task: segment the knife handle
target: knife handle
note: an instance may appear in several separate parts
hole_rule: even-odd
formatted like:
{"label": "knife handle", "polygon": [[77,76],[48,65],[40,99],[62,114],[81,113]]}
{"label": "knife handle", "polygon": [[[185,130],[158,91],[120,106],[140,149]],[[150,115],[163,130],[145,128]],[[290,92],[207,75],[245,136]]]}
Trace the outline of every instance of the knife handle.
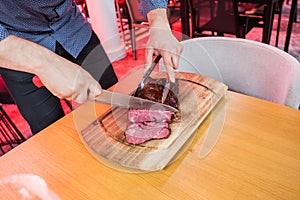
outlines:
{"label": "knife handle", "polygon": [[150,75],[154,69],[156,65],[157,65],[159,61],[162,57],[163,56],[160,55],[156,56],[156,57],[149,68],[146,72],[144,76],[143,77],[142,81],[145,81]]}
{"label": "knife handle", "polygon": [[44,85],[41,81],[38,76],[34,76],[32,79],[32,81],[36,87],[40,88],[44,86]]}

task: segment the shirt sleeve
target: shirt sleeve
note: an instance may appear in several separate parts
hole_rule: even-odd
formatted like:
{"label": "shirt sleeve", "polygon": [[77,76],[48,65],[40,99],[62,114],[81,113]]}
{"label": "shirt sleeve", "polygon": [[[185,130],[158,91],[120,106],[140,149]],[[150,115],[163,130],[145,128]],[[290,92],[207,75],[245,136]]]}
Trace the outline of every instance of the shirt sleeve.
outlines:
{"label": "shirt sleeve", "polygon": [[6,28],[4,27],[0,24],[0,41],[7,37],[9,34]]}
{"label": "shirt sleeve", "polygon": [[139,2],[139,12],[145,16],[146,17],[148,12],[154,9],[159,8],[166,8],[167,6],[167,4],[168,0],[139,0],[140,4]]}

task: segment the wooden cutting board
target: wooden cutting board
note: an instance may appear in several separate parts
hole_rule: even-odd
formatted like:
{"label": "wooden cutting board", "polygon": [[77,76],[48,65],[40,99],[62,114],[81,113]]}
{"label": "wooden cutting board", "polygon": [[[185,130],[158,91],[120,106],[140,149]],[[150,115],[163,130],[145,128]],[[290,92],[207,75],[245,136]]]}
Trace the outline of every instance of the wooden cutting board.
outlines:
{"label": "wooden cutting board", "polygon": [[[215,80],[198,74],[184,73],[177,73],[176,76],[179,86],[179,92],[178,96],[181,119],[179,122],[170,124],[171,133],[169,137],[164,139],[151,140],[140,145],[130,145],[123,141],[124,132],[129,123],[127,116],[129,110],[122,108],[110,108],[107,112],[81,131],[80,134],[82,140],[90,152],[98,159],[102,161],[107,162],[110,166],[122,169],[149,171],[161,170],[168,164],[185,143],[194,133],[201,123],[224,95],[227,90],[227,86]],[[117,86],[127,86],[126,93],[131,94],[136,88],[133,86],[138,84],[130,84],[130,79],[135,80],[139,72],[131,74],[125,79],[117,84]],[[151,78],[162,78],[167,75],[163,72],[151,74]]]}

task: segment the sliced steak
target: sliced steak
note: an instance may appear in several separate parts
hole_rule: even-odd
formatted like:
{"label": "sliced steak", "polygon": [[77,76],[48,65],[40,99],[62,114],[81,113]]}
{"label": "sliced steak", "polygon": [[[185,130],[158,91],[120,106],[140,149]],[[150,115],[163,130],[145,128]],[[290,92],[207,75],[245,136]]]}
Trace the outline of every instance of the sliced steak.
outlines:
{"label": "sliced steak", "polygon": [[125,133],[125,137],[126,141],[130,144],[140,144],[152,139],[158,139],[167,138],[170,134],[169,126],[168,122],[163,122],[159,123],[155,122],[152,122],[148,123],[134,123],[128,126],[128,127]]}
{"label": "sliced steak", "polygon": [[[131,109],[128,114],[128,118],[131,123],[127,128],[125,132],[125,140],[130,144],[140,144],[152,139],[158,139],[167,138],[170,134],[169,123],[174,121],[178,121],[176,114],[170,111],[152,110],[143,110]],[[166,79],[149,79],[148,81],[142,90],[138,92],[137,96],[141,98],[150,100],[161,103],[163,91]],[[177,100],[178,86],[173,85],[170,89],[169,93],[164,103],[168,105],[172,106],[178,109],[178,98]]]}
{"label": "sliced steak", "polygon": [[[162,103],[162,98],[164,86],[166,82],[166,79],[152,79],[150,78],[147,82],[143,89],[136,95],[141,98],[146,99],[157,102]],[[178,85],[176,84],[171,84],[169,93],[168,94],[164,103],[165,104],[169,105],[177,109],[178,109],[178,101],[177,97],[178,91]]]}
{"label": "sliced steak", "polygon": [[128,116],[129,120],[133,123],[148,122],[171,122],[172,117],[174,114],[173,112],[169,111],[150,110],[139,110],[133,109],[129,111]]}

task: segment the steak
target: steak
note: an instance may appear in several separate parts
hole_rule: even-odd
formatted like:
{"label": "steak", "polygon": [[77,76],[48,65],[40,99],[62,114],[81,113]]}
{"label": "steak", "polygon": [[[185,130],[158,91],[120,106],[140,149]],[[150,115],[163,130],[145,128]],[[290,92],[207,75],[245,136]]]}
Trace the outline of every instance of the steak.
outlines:
{"label": "steak", "polygon": [[[152,139],[160,139],[167,138],[171,134],[169,126],[173,121],[177,121],[176,113],[170,111],[156,110],[143,110],[131,109],[128,114],[128,118],[131,123],[127,128],[125,132],[125,139],[129,144],[133,144],[135,145],[140,144]],[[161,103],[163,91],[166,79],[153,79],[149,78],[149,81],[145,85],[143,89],[138,92],[136,96],[153,101]],[[178,109],[178,98],[177,100],[178,86],[174,84],[174,85],[170,90],[168,94],[164,103]]]}
{"label": "steak", "polygon": [[[166,79],[153,79],[149,78],[149,79],[142,90],[138,92],[137,96],[141,98],[146,99],[157,102],[162,103],[162,98],[164,86],[166,83]],[[171,83],[170,88],[170,90],[166,98],[165,102],[163,102],[163,103],[171,106],[177,109],[178,109],[178,101],[177,97],[178,93],[178,85],[173,83]]]}
{"label": "steak", "polygon": [[168,122],[147,122],[143,123],[133,123],[129,125],[125,133],[125,138],[128,143],[133,144],[140,144],[152,139],[158,139],[167,138],[170,134],[169,126]]}
{"label": "steak", "polygon": [[171,122],[172,117],[174,114],[173,112],[169,111],[150,110],[139,110],[133,109],[129,111],[128,116],[130,122],[134,123],[153,122]]}

